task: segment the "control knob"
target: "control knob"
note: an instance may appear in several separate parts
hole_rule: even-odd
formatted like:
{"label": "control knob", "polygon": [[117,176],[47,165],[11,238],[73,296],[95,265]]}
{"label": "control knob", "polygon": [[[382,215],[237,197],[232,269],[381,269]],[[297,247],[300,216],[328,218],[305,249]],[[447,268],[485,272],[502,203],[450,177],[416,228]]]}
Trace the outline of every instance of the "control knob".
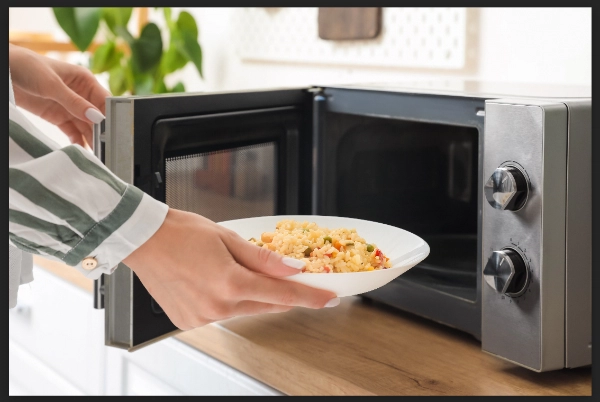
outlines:
{"label": "control knob", "polygon": [[524,174],[518,168],[511,166],[504,166],[496,169],[484,186],[484,193],[489,204],[496,209],[505,210],[516,211],[522,208],[527,200],[528,194],[528,183]]}
{"label": "control knob", "polygon": [[512,296],[518,296],[524,292],[526,288],[528,280],[528,271],[527,266],[522,256],[515,251],[509,248],[498,251],[494,251],[490,257],[483,271],[485,281],[494,289],[499,292]]}

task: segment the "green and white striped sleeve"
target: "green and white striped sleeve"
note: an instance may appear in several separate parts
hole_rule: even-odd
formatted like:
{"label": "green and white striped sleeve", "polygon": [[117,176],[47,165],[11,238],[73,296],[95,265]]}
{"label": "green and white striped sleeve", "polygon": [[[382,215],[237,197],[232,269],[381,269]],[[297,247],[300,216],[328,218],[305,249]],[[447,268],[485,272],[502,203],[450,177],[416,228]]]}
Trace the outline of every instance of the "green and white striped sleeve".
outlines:
{"label": "green and white striped sleeve", "polygon": [[[9,243],[25,251],[63,262],[76,268],[90,279],[97,279],[102,273],[111,274],[120,262],[150,238],[161,226],[167,214],[168,206],[154,199],[135,187],[122,181],[111,172],[91,153],[79,145],[59,146],[33,126],[15,106],[9,102]],[[92,257],[98,262],[94,269],[82,268],[82,260]]]}

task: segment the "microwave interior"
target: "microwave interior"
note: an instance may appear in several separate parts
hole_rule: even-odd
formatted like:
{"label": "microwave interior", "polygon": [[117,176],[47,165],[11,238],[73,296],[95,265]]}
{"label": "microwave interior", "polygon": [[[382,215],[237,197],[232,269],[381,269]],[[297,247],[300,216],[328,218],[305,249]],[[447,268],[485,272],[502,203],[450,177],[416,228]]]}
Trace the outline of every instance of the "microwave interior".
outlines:
{"label": "microwave interior", "polygon": [[431,253],[424,261],[397,279],[423,285],[454,296],[473,301],[477,299],[477,277],[478,179],[479,134],[477,128],[434,123],[352,115],[340,113],[327,113],[323,140],[327,155],[323,162],[322,191],[328,195],[324,199],[324,214],[350,217],[380,222],[404,229],[421,237],[430,245]]}

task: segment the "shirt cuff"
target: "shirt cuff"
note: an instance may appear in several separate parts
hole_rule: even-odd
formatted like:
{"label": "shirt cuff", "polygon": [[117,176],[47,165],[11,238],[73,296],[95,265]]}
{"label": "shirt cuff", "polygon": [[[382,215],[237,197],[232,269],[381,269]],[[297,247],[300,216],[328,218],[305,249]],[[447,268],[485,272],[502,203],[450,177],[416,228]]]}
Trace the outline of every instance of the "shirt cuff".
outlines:
{"label": "shirt cuff", "polygon": [[[134,186],[128,185],[121,201],[109,216],[99,222],[69,254],[64,261],[69,265],[74,265],[77,270],[90,279],[97,279],[103,274],[111,274],[117,267],[119,263],[148,240],[160,227],[164,221],[169,208],[166,204],[154,199]],[[109,233],[100,244],[95,247],[96,242],[114,228],[116,217],[130,215],[117,229]],[[138,198],[137,206],[133,212],[130,211]]]}

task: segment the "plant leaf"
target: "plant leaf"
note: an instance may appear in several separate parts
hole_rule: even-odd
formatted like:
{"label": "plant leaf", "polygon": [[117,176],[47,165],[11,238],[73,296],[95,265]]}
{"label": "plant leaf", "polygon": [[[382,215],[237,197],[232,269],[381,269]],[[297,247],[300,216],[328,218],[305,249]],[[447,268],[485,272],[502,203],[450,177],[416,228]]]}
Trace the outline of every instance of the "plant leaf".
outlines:
{"label": "plant leaf", "polygon": [[127,82],[125,69],[121,66],[117,66],[109,71],[109,88],[111,92],[115,96],[123,95],[122,94],[127,91]]}
{"label": "plant leaf", "polygon": [[165,84],[163,79],[155,79],[154,87],[153,91],[158,94],[159,93],[167,93],[169,92]]}
{"label": "plant leaf", "polygon": [[168,24],[171,20],[171,17],[172,11],[170,7],[164,7],[163,9],[163,13],[166,21]]}
{"label": "plant leaf", "polygon": [[193,16],[189,12],[183,11],[178,15],[177,26],[181,32],[185,32],[195,39],[197,39],[198,35],[198,30],[196,22]]}
{"label": "plant leaf", "polygon": [[201,48],[196,39],[186,32],[184,31],[180,33],[182,33],[183,43],[183,51],[186,56],[193,62],[196,67],[200,75],[203,79],[202,66],[202,52]]}
{"label": "plant leaf", "polygon": [[160,62],[163,50],[162,40],[160,31],[156,24],[152,23],[148,23],[142,30],[139,38],[135,40],[131,46],[132,54],[133,67],[135,71],[144,72],[150,71],[153,68]]}
{"label": "plant leaf", "polygon": [[186,55],[182,54],[177,48],[175,44],[172,43],[163,56],[161,60],[161,70],[165,75],[171,73],[184,67],[189,61]]}
{"label": "plant leaf", "polygon": [[179,92],[185,92],[185,88],[183,83],[182,82],[178,82],[173,88],[171,88],[170,92],[174,92],[172,93]]}
{"label": "plant leaf", "polygon": [[122,51],[117,50],[116,45],[114,41],[108,41],[97,48],[92,56],[90,70],[95,74],[101,73],[110,70],[114,67],[120,64],[120,61],[123,55]]}
{"label": "plant leaf", "polygon": [[119,35],[116,29],[118,26],[126,27],[131,17],[133,8],[129,7],[106,7],[102,8],[102,12],[101,17],[106,23],[108,27],[113,34],[117,36]]}
{"label": "plant leaf", "polygon": [[115,30],[118,36],[119,36],[127,42],[131,48],[135,42],[135,38],[131,35],[125,26],[117,26],[116,25]]}
{"label": "plant leaf", "polygon": [[78,49],[83,52],[87,49],[92,42],[95,35],[98,29],[101,11],[100,8],[91,8],[55,7],[53,11],[58,23]]}
{"label": "plant leaf", "polygon": [[154,86],[154,82],[153,78],[151,74],[141,74],[139,73],[135,75],[134,88],[134,95],[145,95],[152,94],[153,86]]}

